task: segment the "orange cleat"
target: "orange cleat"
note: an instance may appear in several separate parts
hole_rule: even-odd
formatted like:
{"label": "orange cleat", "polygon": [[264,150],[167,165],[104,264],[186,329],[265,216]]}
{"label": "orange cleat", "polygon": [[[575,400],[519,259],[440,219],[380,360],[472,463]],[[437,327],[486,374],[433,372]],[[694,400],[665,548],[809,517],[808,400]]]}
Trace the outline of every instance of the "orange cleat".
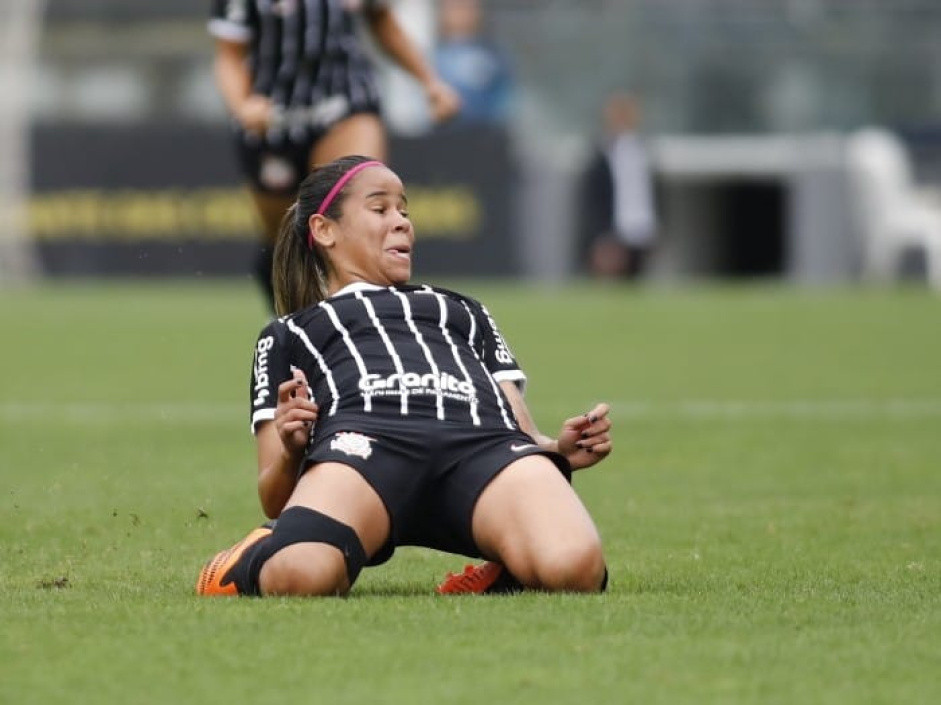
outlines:
{"label": "orange cleat", "polygon": [[233,579],[225,580],[231,570],[238,562],[247,549],[271,534],[273,529],[267,525],[255,529],[243,539],[230,548],[217,554],[204,565],[199,574],[196,586],[196,594],[203,596],[236,596],[240,594]]}
{"label": "orange cleat", "polygon": [[457,574],[449,572],[444,580],[436,589],[437,594],[482,594],[496,582],[504,572],[503,566],[494,562],[487,562],[477,566],[466,565],[462,573]]}

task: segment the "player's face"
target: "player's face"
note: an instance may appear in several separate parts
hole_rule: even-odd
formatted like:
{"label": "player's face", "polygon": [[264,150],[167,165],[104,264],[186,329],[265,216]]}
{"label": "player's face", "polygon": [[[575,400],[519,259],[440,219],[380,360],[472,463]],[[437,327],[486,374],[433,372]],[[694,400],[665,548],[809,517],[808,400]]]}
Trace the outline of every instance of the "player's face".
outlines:
{"label": "player's face", "polygon": [[398,176],[386,167],[370,167],[357,174],[349,184],[347,196],[343,204],[333,256],[334,265],[346,281],[363,281],[380,285],[403,284],[410,280],[414,239],[414,231],[408,215],[404,186]]}

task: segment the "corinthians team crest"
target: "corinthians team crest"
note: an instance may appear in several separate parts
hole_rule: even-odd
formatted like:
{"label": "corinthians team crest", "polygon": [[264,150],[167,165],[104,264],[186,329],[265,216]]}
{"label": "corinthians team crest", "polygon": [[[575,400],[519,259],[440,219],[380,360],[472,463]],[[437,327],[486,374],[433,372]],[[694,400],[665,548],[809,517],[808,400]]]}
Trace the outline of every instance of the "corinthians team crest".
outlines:
{"label": "corinthians team crest", "polygon": [[360,457],[365,460],[369,458],[372,452],[371,443],[373,439],[359,433],[351,432],[338,432],[331,441],[330,446],[331,450],[339,451],[348,455]]}

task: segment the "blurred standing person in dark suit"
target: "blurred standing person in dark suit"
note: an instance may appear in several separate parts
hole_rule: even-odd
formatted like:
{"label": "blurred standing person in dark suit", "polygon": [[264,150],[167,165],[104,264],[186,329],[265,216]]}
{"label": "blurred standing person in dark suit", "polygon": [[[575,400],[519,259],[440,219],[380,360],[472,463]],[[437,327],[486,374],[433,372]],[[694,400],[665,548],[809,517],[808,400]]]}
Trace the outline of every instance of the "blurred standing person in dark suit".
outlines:
{"label": "blurred standing person in dark suit", "polygon": [[657,225],[652,174],[647,149],[639,133],[640,109],[635,97],[624,93],[612,93],[606,100],[603,111],[605,138],[591,159],[584,173],[580,195],[582,215],[581,254],[588,272],[595,276],[613,278],[621,277],[635,278],[644,273],[655,241]]}
{"label": "blurred standing person in dark suit", "polygon": [[439,34],[434,55],[435,66],[444,81],[458,92],[462,100],[462,106],[455,120],[456,124],[504,124],[509,116],[514,83],[509,57],[485,32],[484,9],[480,0],[440,0],[438,21]]}
{"label": "blurred standing person in dark suit", "polygon": [[213,0],[209,30],[216,40],[215,70],[217,83],[231,115],[240,166],[247,179],[265,234],[255,269],[273,311],[271,275],[272,251],[282,217],[296,197],[298,187],[313,166],[355,153],[383,160],[387,158],[387,132],[380,115],[380,99],[372,63],[356,29],[361,18],[380,48],[422,85],[434,120],[444,120],[454,115],[460,107],[460,97],[438,75],[399,24],[387,0]]}

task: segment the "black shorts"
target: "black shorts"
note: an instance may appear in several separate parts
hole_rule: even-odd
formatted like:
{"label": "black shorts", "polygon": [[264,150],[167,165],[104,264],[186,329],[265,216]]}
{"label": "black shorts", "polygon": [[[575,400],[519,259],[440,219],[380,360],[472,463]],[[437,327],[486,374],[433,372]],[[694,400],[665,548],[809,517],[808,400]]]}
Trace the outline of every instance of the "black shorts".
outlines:
{"label": "black shorts", "polygon": [[273,131],[265,136],[246,132],[237,124],[233,125],[238,162],[244,176],[256,192],[295,197],[300,184],[310,171],[311,155],[315,144],[337,123],[353,114],[364,113],[379,114],[378,105],[359,109],[351,109],[327,124],[308,125],[300,129]]}
{"label": "black shorts", "polygon": [[396,423],[382,433],[357,429],[352,424],[324,435],[306,456],[304,466],[329,461],[344,463],[356,469],[376,491],[385,505],[391,519],[391,534],[388,543],[369,561],[370,566],[390,559],[396,545],[420,546],[473,557],[482,557],[472,535],[473,510],[481,493],[493,478],[516,459],[532,455],[546,455],[568,479],[572,471],[563,456],[539,448],[527,434],[511,429],[478,429],[462,425],[428,422],[422,424],[413,422],[407,425]]}

